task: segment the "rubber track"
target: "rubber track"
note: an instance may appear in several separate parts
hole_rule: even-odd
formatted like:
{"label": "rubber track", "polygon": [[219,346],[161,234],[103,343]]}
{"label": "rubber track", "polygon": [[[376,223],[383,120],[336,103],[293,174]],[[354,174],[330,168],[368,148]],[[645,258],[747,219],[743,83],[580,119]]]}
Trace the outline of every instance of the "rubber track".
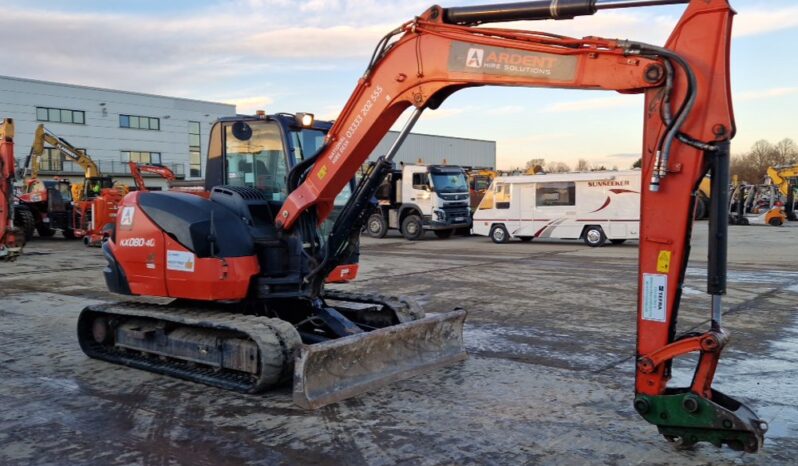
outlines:
{"label": "rubber track", "polygon": [[[248,393],[257,393],[292,379],[295,353],[301,344],[299,334],[289,322],[278,319],[164,305],[137,303],[112,303],[86,307],[81,313],[78,323],[78,338],[82,349],[89,357],[239,392]],[[258,376],[193,364],[174,359],[163,359],[156,356],[146,357],[135,351],[127,351],[94,342],[91,336],[91,323],[84,320],[97,313],[110,316],[144,317],[194,327],[238,332],[248,336],[259,347],[260,363],[260,372]]]}

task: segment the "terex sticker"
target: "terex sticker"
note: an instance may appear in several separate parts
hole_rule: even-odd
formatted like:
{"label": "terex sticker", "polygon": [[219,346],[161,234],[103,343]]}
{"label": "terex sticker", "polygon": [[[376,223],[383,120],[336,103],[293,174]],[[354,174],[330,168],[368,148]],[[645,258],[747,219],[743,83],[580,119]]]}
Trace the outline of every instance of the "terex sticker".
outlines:
{"label": "terex sticker", "polygon": [[135,206],[127,206],[123,208],[121,217],[120,221],[120,225],[125,226],[130,226],[133,224],[133,220],[135,212]]}
{"label": "terex sticker", "polygon": [[450,71],[496,75],[528,77],[556,81],[573,81],[576,76],[578,58],[574,56],[561,55],[537,52],[522,51],[509,48],[489,46],[460,42],[452,42],[450,50],[448,67]]}
{"label": "terex sticker", "polygon": [[181,271],[188,272],[193,272],[195,268],[195,255],[191,252],[167,250],[167,262],[166,266],[167,270]]}
{"label": "terex sticker", "polygon": [[667,308],[667,286],[668,276],[659,274],[643,274],[643,312],[642,319],[647,321],[666,322]]}

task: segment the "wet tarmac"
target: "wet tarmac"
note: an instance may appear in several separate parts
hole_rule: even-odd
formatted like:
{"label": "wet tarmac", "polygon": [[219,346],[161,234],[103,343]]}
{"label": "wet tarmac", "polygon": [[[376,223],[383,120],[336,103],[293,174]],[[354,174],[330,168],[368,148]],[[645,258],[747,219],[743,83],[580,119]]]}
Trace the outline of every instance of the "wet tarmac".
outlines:
{"label": "wet tarmac", "polygon": [[[347,288],[418,297],[429,313],[461,306],[470,312],[465,334],[469,360],[310,413],[292,405],[289,388],[257,396],[241,395],[88,359],[75,343],[76,315],[85,305],[122,298],[106,292],[101,275],[101,251],[58,239],[33,241],[18,263],[0,265],[0,464],[327,464],[334,465],[385,464],[619,464],[796,464],[798,453],[798,238],[793,228],[731,227],[729,292],[724,323],[732,333],[732,342],[721,360],[714,387],[748,403],[771,425],[763,452],[746,454],[702,444],[683,451],[668,443],[632,409],[635,329],[636,243],[592,249],[578,243],[511,243],[499,246],[479,237],[408,242],[397,236],[363,240],[360,279]],[[706,225],[699,223],[694,234],[693,260],[687,272],[679,331],[702,328],[710,315],[705,287]],[[677,362],[672,385],[689,384],[694,359]]]}

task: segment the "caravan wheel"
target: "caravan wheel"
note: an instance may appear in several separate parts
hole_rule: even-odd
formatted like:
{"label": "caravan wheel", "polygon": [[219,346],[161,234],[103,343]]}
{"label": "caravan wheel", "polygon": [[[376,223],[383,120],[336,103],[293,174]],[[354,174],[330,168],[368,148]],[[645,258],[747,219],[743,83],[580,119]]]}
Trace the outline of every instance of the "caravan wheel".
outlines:
{"label": "caravan wheel", "polygon": [[588,226],[584,232],[583,239],[586,244],[591,247],[600,247],[605,243],[607,239],[605,234],[600,226]]}
{"label": "caravan wheel", "polygon": [[510,236],[506,229],[503,225],[494,225],[490,232],[490,237],[494,243],[500,244],[508,242]]}

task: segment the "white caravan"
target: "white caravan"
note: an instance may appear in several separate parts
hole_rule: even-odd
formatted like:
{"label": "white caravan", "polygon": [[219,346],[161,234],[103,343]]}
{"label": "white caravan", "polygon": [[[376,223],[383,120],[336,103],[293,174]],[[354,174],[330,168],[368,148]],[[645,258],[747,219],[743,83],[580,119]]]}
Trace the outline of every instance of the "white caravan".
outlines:
{"label": "white caravan", "polygon": [[639,239],[641,171],[617,171],[496,177],[473,217],[472,230],[474,234],[488,236],[496,243],[504,243],[513,238],[529,241],[535,238],[582,239],[590,246],[599,247],[609,240],[614,244],[620,244],[627,240]]}

